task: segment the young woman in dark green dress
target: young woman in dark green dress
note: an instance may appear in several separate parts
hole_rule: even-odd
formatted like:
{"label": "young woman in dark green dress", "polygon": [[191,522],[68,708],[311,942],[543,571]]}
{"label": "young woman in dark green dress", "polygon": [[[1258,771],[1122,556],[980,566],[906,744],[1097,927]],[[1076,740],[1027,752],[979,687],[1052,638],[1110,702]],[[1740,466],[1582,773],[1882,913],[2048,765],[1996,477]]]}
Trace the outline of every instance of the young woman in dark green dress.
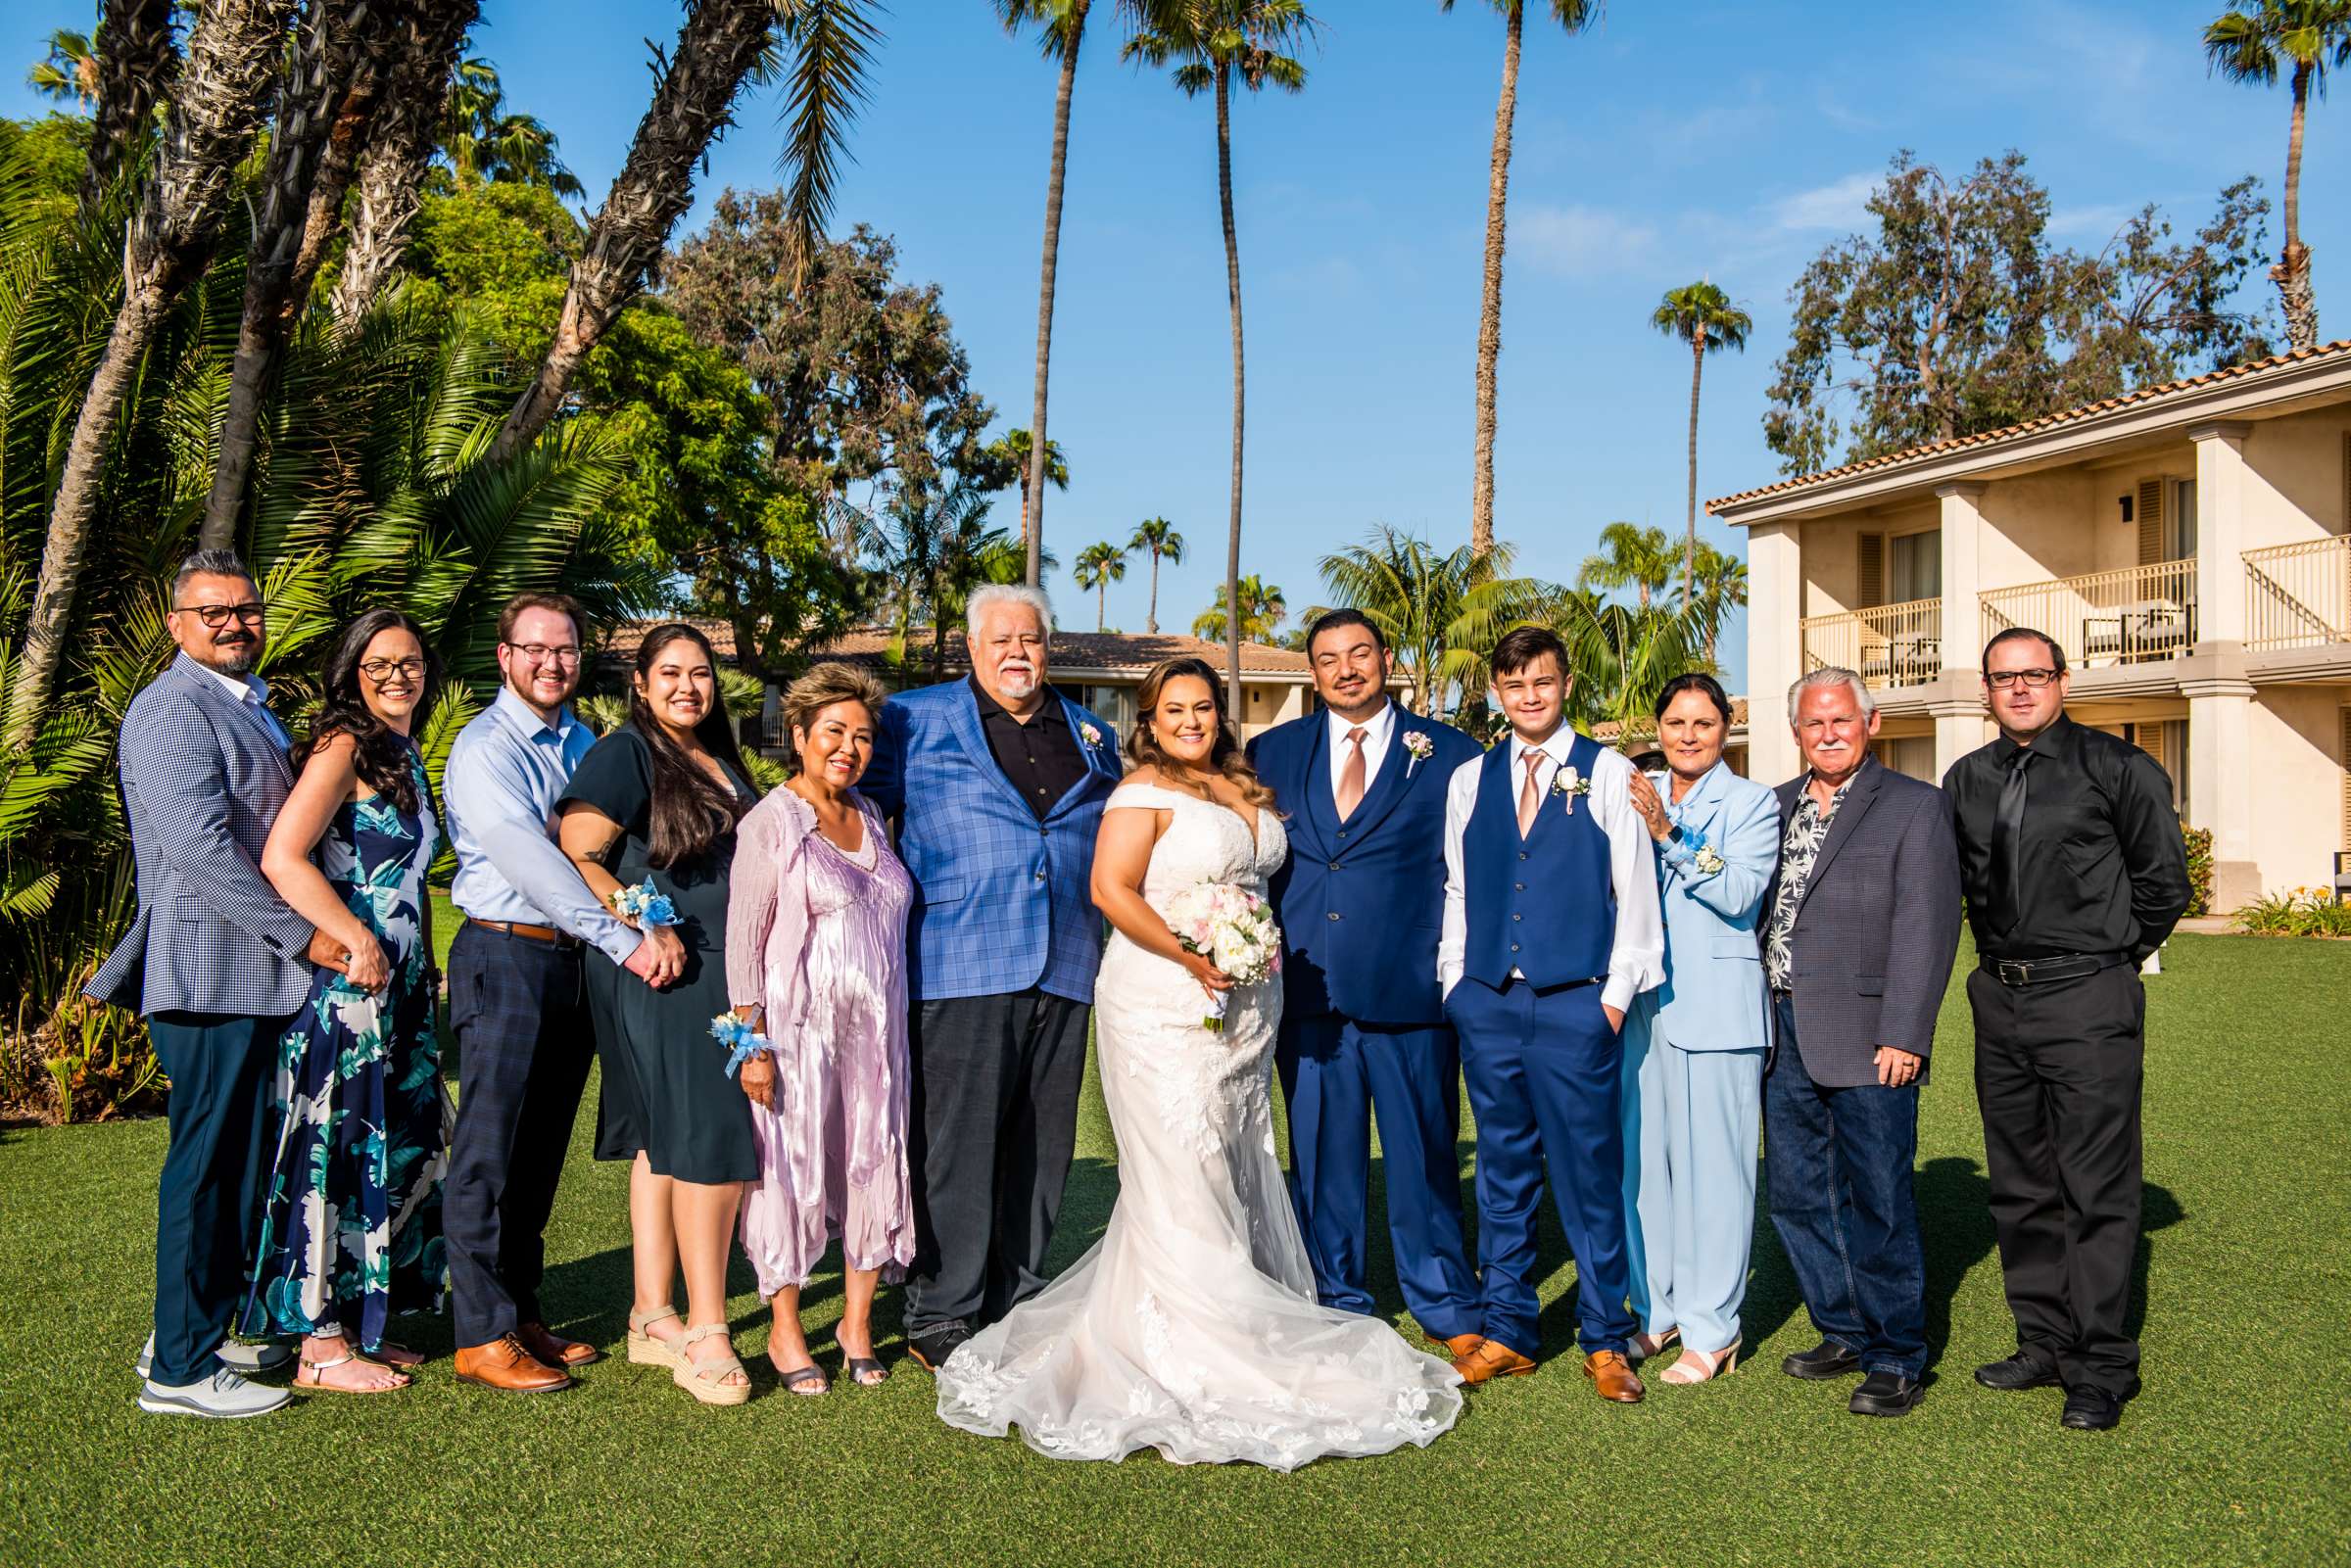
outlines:
{"label": "young woman in dark green dress", "polygon": [[[684,944],[680,980],[660,991],[620,976],[605,960],[590,955],[604,1073],[597,1155],[630,1160],[635,1297],[630,1316],[629,1358],[671,1367],[674,1380],[703,1403],[739,1404],[749,1397],[749,1384],[726,1337],[727,1264],[740,1202],[760,1168],[747,1099],[724,1071],[728,1053],[708,1033],[712,1018],[730,1010],[723,946],[736,824],[756,799],[717,687],[715,658],[703,634],[679,622],[650,631],[636,655],[630,721],[586,753],[557,806],[559,841],[599,899],[648,880],[672,902],[679,921],[660,939]],[[682,1268],[688,1296],[683,1319],[673,1307],[672,1283]]]}

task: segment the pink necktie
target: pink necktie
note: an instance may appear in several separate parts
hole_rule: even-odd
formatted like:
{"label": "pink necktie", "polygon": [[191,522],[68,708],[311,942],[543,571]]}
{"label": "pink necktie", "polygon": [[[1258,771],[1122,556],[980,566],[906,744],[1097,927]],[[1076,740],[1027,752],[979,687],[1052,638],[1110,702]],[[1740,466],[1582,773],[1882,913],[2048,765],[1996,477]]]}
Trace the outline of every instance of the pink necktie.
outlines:
{"label": "pink necktie", "polygon": [[1517,806],[1518,827],[1522,839],[1529,833],[1539,812],[1541,797],[1537,782],[1537,770],[1545,754],[1541,749],[1529,749],[1524,756],[1526,772]]}
{"label": "pink necktie", "polygon": [[1346,737],[1353,749],[1343,765],[1336,794],[1336,807],[1339,820],[1343,822],[1350,818],[1360,804],[1366,791],[1366,761],[1363,747],[1367,731],[1359,727],[1350,730]]}

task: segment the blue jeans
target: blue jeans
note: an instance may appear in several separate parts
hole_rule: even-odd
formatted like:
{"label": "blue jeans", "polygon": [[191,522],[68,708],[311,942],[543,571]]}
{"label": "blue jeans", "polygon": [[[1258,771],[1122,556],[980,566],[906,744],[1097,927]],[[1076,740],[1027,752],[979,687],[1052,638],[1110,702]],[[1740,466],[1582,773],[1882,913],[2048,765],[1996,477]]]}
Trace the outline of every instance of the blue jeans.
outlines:
{"label": "blue jeans", "polygon": [[1823,1086],[1808,1076],[1799,1048],[1793,1003],[1777,995],[1778,1057],[1765,1081],[1765,1164],[1771,1213],[1813,1323],[1824,1339],[1858,1353],[1864,1369],[1920,1377],[1926,1358],[1923,1251],[1913,1193],[1918,1086]]}

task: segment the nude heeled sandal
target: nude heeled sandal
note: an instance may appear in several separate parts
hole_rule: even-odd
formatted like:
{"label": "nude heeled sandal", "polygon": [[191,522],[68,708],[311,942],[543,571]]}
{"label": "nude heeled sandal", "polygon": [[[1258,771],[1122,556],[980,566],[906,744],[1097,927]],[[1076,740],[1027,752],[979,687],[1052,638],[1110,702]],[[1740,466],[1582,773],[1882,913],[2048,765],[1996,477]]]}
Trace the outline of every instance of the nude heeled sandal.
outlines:
{"label": "nude heeled sandal", "polygon": [[626,1340],[627,1359],[633,1364],[648,1364],[676,1368],[682,1364],[682,1356],[670,1344],[646,1332],[653,1323],[679,1317],[674,1307],[665,1307],[648,1312],[632,1309],[629,1314],[629,1328]]}
{"label": "nude heeled sandal", "polygon": [[[679,1341],[678,1359],[672,1380],[703,1404],[732,1407],[746,1402],[751,1393],[744,1363],[735,1355],[698,1362],[690,1356],[691,1348],[708,1337],[726,1335],[729,1326],[723,1320],[689,1328]],[[742,1372],[745,1377],[744,1384],[730,1385],[723,1381],[728,1375]]]}
{"label": "nude heeled sandal", "polygon": [[1680,1386],[1696,1385],[1727,1374],[1735,1369],[1744,1340],[1735,1341],[1720,1352],[1710,1354],[1697,1351],[1685,1345],[1682,1354],[1673,1364],[1658,1374],[1660,1382]]}

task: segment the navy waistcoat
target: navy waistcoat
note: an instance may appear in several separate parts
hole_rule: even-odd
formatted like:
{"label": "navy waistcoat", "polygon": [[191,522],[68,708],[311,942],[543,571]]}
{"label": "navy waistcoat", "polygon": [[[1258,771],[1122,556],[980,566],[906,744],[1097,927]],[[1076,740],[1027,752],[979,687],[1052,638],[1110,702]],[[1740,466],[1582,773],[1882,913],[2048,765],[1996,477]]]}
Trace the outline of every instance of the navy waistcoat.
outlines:
{"label": "navy waistcoat", "polygon": [[[1560,795],[1547,790],[1531,831],[1522,841],[1516,825],[1520,769],[1512,768],[1513,743],[1507,738],[1488,751],[1463,843],[1466,975],[1494,988],[1501,988],[1514,968],[1537,988],[1606,977],[1612,949],[1615,907],[1608,837],[1597,821],[1588,795],[1577,797],[1572,815]],[[1591,779],[1601,747],[1577,733],[1558,778],[1569,767],[1582,779]]]}

